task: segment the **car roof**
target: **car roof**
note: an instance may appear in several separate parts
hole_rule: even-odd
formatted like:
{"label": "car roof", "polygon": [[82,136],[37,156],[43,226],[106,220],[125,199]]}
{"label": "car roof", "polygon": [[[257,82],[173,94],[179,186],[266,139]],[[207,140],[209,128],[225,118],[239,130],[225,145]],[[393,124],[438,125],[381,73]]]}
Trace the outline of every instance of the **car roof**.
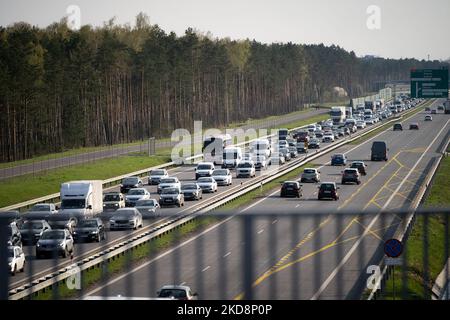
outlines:
{"label": "car roof", "polygon": [[331,181],[329,182],[321,182],[321,185],[330,184],[336,185],[336,183]]}
{"label": "car roof", "polygon": [[358,169],[354,168],[345,168],[344,171],[358,171]]}
{"label": "car roof", "polygon": [[190,287],[189,286],[177,285],[165,285],[159,290],[168,289],[178,289],[183,290],[190,291]]}
{"label": "car roof", "polygon": [[293,183],[297,184],[298,182],[299,181],[290,180],[288,181],[287,181],[282,182],[286,184],[289,183]]}
{"label": "car roof", "polygon": [[315,168],[304,168],[304,172],[306,170],[318,170]]}

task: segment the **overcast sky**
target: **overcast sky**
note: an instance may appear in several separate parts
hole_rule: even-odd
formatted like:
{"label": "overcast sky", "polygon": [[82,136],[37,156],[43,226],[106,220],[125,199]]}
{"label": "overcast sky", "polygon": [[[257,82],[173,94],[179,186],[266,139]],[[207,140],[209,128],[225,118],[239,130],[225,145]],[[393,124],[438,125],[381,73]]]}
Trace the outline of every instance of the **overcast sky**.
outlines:
{"label": "overcast sky", "polygon": [[[0,25],[4,26],[20,21],[44,27],[66,15],[66,10],[69,5],[78,5],[81,12],[81,24],[101,25],[112,17],[116,17],[117,23],[134,25],[135,17],[141,11],[149,15],[151,24],[158,24],[167,32],[174,31],[180,36],[189,26],[204,32],[210,31],[214,36],[236,39],[254,39],[265,43],[290,41],[295,43],[310,44],[323,43],[327,45],[336,44],[360,56],[368,54],[396,58],[414,57],[420,59],[427,59],[429,54],[431,59],[446,59],[450,57],[450,0],[304,0],[126,0],[27,0],[0,0]],[[374,21],[366,11],[371,4],[380,7],[380,29],[368,29],[367,20]]]}

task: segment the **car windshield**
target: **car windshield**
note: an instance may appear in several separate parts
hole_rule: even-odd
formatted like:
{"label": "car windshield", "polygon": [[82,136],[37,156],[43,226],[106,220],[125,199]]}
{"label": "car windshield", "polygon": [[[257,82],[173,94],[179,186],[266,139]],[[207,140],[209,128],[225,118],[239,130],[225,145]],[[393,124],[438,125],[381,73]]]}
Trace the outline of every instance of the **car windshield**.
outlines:
{"label": "car windshield", "polygon": [[64,231],[56,230],[52,230],[43,233],[40,239],[45,240],[55,240],[64,239],[65,235]]}
{"label": "car windshield", "polygon": [[203,178],[199,178],[198,181],[199,182],[204,182],[202,183],[207,182],[213,182],[213,179],[208,177],[201,177]]}
{"label": "car windshield", "polygon": [[104,197],[104,201],[119,201],[120,199],[119,195],[105,195]]}
{"label": "car windshield", "polygon": [[50,206],[48,205],[36,205],[32,207],[31,211],[50,211]]}
{"label": "car windshield", "polygon": [[356,174],[357,171],[355,170],[344,170],[344,174]]}
{"label": "car windshield", "polygon": [[21,230],[34,229],[42,229],[43,227],[43,223],[38,221],[27,221],[21,225]]}
{"label": "car windshield", "polygon": [[85,199],[63,199],[61,203],[61,208],[64,209],[76,209],[85,208]]}
{"label": "car windshield", "polygon": [[145,206],[154,207],[155,205],[155,200],[141,200],[136,203],[136,206]]}
{"label": "car windshield", "polygon": [[334,190],[334,185],[332,184],[322,184],[320,187],[321,190],[329,191]]}
{"label": "car windshield", "polygon": [[228,171],[227,173],[227,170],[217,170],[213,171],[213,176],[218,176],[227,175]]}
{"label": "car windshield", "polygon": [[162,178],[161,183],[176,183],[176,182],[175,178],[165,178],[167,179],[163,179]]}
{"label": "car windshield", "polygon": [[173,297],[177,299],[180,298],[186,298],[186,294],[185,290],[179,289],[164,289],[160,291],[159,297],[165,298],[169,297]]}
{"label": "car windshield", "polygon": [[130,217],[134,216],[135,212],[132,210],[118,210],[114,216],[113,214],[113,218],[115,216]]}
{"label": "car windshield", "polygon": [[237,166],[240,168],[251,168],[252,166],[252,164],[247,162],[243,162],[245,163],[241,163]]}
{"label": "car windshield", "polygon": [[197,169],[200,170],[209,170],[211,169],[211,165],[206,165],[207,164],[203,165],[198,165]]}
{"label": "car windshield", "polygon": [[95,220],[82,220],[78,223],[77,227],[85,228],[89,228],[96,227],[98,226],[98,222]]}
{"label": "car windshield", "polygon": [[161,170],[153,170],[152,172],[151,170],[151,175],[156,176],[161,176],[165,175],[165,171]]}
{"label": "car windshield", "polygon": [[145,191],[141,189],[131,189],[128,193],[128,195],[144,195],[145,193]]}
{"label": "car windshield", "polygon": [[177,189],[164,189],[162,192],[162,194],[177,194],[179,193]]}
{"label": "car windshield", "polygon": [[126,185],[133,185],[138,184],[138,178],[126,178],[124,179],[123,180],[123,184]]}
{"label": "car windshield", "polygon": [[344,156],[341,154],[337,154],[333,156],[333,158],[338,159],[342,159]]}
{"label": "car windshield", "polygon": [[361,167],[364,165],[361,163],[353,163],[352,162],[351,167]]}
{"label": "car windshield", "polygon": [[304,173],[310,173],[308,174],[315,173],[315,170],[311,169],[306,169],[305,168]]}
{"label": "car windshield", "polygon": [[197,185],[193,184],[185,184],[187,185],[182,185],[181,188],[183,190],[195,190],[197,189]]}
{"label": "car windshield", "polygon": [[296,187],[296,183],[292,182],[290,183],[284,183],[284,187]]}

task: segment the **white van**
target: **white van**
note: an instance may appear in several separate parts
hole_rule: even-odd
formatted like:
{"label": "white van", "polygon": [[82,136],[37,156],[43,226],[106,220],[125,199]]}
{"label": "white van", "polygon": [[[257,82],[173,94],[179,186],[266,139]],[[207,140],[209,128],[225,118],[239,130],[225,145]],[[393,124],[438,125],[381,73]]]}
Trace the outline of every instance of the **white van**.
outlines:
{"label": "white van", "polygon": [[265,156],[267,159],[272,153],[272,148],[271,144],[268,139],[260,139],[253,141],[250,145],[250,152],[257,156]]}
{"label": "white van", "polygon": [[196,180],[201,177],[208,177],[212,176],[212,174],[215,168],[214,163],[210,162],[199,162],[195,170],[195,178]]}
{"label": "white van", "polygon": [[222,168],[235,168],[242,160],[242,149],[239,147],[228,147],[223,150],[223,159]]}

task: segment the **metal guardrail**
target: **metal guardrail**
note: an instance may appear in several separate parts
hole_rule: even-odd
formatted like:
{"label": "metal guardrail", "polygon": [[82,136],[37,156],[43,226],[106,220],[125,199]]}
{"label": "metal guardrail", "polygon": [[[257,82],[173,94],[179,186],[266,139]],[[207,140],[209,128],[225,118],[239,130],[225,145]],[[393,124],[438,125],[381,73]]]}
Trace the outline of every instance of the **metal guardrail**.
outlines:
{"label": "metal guardrail", "polygon": [[[51,275],[47,275],[33,281],[33,285],[26,285],[10,290],[9,295],[9,300],[22,299],[28,296],[64,280],[72,275],[74,268],[82,271],[93,267],[97,267],[101,264],[138,246],[168,232],[170,232],[190,222],[200,214],[204,214],[210,211],[218,208],[242,195],[258,188],[262,185],[274,180],[292,171],[306,163],[327,153],[343,145],[353,141],[372,132],[389,123],[396,121],[398,119],[392,119],[385,122],[381,122],[376,126],[355,136],[326,147],[316,153],[303,157],[292,163],[288,163],[286,168],[269,177],[263,176],[249,181],[249,186],[241,190],[242,186],[236,186],[224,193],[196,205],[189,214],[177,217],[157,227],[135,236],[128,240],[114,245],[109,248],[84,259],[76,263],[63,268]],[[234,189],[241,189],[237,193]]]}

